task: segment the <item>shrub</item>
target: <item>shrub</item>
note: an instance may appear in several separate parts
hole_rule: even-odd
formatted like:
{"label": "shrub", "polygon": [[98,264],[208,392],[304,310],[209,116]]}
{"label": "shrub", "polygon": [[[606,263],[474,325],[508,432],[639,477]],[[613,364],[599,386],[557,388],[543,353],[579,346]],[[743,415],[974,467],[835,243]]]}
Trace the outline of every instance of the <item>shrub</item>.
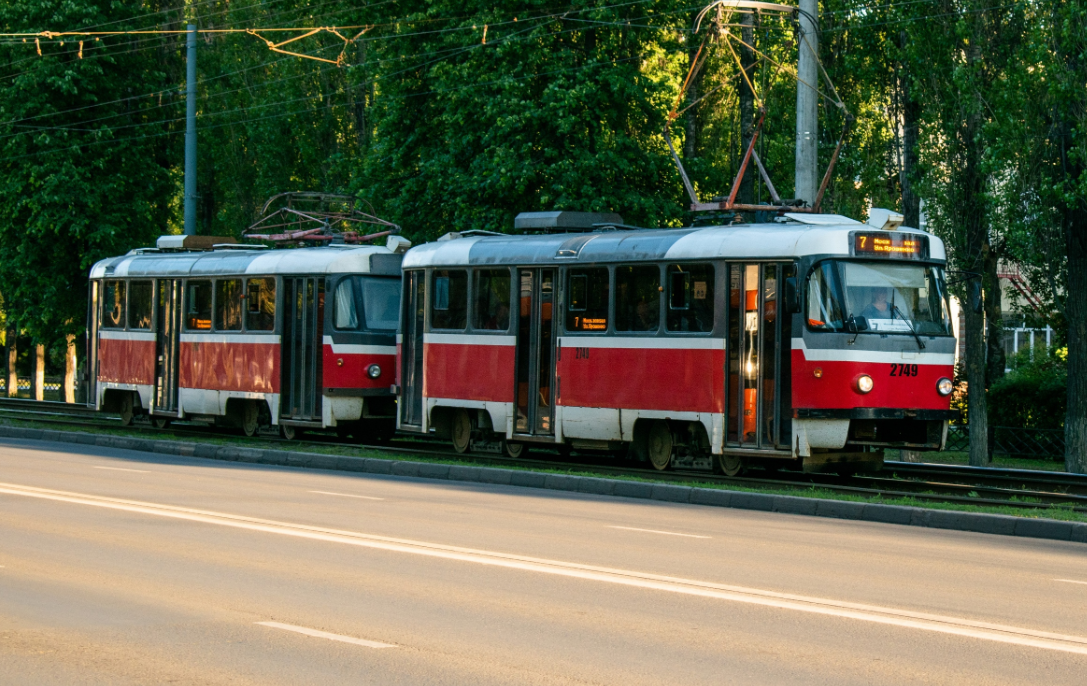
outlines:
{"label": "shrub", "polygon": [[988,396],[989,422],[991,426],[999,426],[1046,429],[1060,429],[1064,427],[1067,403],[1067,348],[1055,348],[1050,350],[1034,349],[1033,360],[1029,350],[1022,351],[1011,359],[1011,371],[990,387]]}

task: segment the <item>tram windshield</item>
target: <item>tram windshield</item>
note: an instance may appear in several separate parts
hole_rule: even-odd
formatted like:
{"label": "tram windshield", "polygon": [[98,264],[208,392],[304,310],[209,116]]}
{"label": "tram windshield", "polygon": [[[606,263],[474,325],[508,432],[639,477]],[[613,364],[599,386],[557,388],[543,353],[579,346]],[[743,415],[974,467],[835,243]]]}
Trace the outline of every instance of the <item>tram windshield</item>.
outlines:
{"label": "tram windshield", "polygon": [[809,277],[807,317],[809,327],[816,330],[935,335],[951,334],[946,288],[942,270],[934,266],[915,264],[839,261],[830,260],[818,264]]}

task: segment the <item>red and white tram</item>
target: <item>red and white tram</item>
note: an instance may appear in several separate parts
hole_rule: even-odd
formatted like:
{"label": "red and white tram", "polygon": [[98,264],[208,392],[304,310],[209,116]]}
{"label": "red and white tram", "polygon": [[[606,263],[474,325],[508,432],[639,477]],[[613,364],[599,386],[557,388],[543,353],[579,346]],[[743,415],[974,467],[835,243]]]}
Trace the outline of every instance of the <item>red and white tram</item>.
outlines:
{"label": "red and white tram", "polygon": [[945,249],[938,237],[886,221],[890,213],[877,210],[873,226],[836,215],[787,214],[774,223],[651,230],[622,227],[617,216],[562,213],[519,215],[519,226],[545,230],[539,235],[452,234],[406,252],[398,353],[399,429],[448,437],[458,451],[498,442],[510,456],[535,443],[575,449],[625,450],[661,469],[673,466],[716,468],[733,475],[747,465],[796,465],[808,470],[854,470],[881,466],[883,447],[938,450],[946,440],[955,349],[944,277]]}
{"label": "red and white tram", "polygon": [[173,419],[194,418],[242,428],[250,436],[263,426],[278,425],[288,437],[305,428],[335,427],[341,432],[382,439],[394,432],[395,399],[390,388],[393,381],[402,253],[410,243],[394,236],[389,247],[334,245],[312,248],[270,250],[248,245],[214,245],[205,237],[161,237],[158,248],[134,250],[127,255],[100,261],[91,270],[89,317],[90,402],[96,409],[120,412],[127,423],[134,415],[147,414],[161,427]]}

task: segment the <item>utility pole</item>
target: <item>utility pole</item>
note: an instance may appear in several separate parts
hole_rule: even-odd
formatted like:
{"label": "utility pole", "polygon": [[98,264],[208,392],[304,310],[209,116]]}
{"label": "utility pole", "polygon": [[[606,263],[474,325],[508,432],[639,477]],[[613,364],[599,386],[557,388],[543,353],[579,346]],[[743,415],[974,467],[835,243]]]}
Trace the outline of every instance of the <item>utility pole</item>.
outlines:
{"label": "utility pole", "polygon": [[196,48],[197,34],[195,25],[189,24],[187,28],[187,69],[186,84],[187,106],[185,148],[184,207],[184,235],[196,235],[196,204],[197,144],[196,119]]}
{"label": "utility pole", "polygon": [[818,0],[799,0],[798,69],[797,111],[796,122],[795,197],[813,204],[819,188],[818,167],[818,61]]}

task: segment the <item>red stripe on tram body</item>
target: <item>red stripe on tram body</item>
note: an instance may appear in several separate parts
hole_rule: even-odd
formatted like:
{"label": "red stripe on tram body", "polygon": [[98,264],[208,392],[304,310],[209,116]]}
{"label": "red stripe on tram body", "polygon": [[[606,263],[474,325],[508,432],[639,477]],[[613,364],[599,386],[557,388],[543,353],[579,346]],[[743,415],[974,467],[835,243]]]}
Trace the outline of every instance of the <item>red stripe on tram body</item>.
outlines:
{"label": "red stripe on tram body", "polygon": [[183,388],[261,393],[278,393],[280,388],[280,344],[274,343],[183,342],[180,345],[179,386]]}
{"label": "red stripe on tram body", "polygon": [[486,345],[435,343],[425,343],[424,395],[428,397],[498,402],[513,402],[514,388],[515,346],[509,345]]}
{"label": "red stripe on tram body", "polygon": [[153,383],[156,351],[155,341],[151,340],[121,340],[102,337],[99,342],[98,380],[107,382],[148,385]]}
{"label": "red stripe on tram body", "polygon": [[[793,375],[793,407],[803,409],[903,408],[915,409],[948,410],[950,406],[950,397],[938,395],[937,382],[942,378],[953,378],[953,365],[904,362],[807,361],[802,350],[793,349],[792,353]],[[866,394],[859,393],[854,386],[856,378],[865,373],[873,379],[873,390]]]}

